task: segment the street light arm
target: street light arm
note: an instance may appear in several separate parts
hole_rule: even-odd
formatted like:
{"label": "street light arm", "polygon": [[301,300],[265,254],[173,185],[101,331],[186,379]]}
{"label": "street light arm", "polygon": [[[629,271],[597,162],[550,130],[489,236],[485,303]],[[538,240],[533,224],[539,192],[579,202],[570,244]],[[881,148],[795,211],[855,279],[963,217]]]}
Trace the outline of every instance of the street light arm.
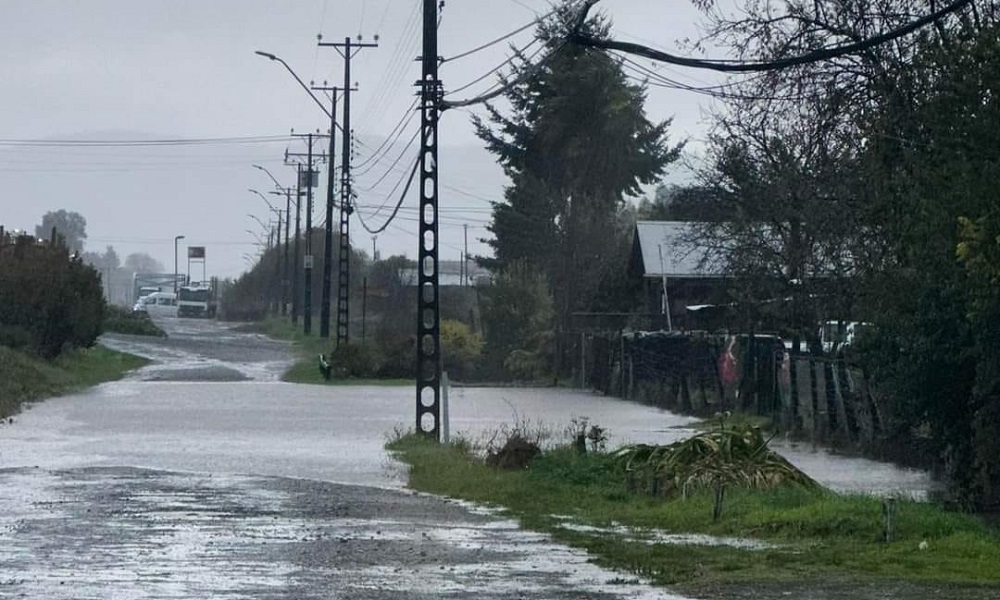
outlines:
{"label": "street light arm", "polygon": [[264,245],[261,236],[255,232],[249,229],[247,229],[244,231],[255,239],[257,243],[254,245],[260,246]]}
{"label": "street light arm", "polygon": [[258,50],[254,52],[256,54],[274,61],[281,63],[285,68],[295,79],[323,111],[326,116],[332,119],[332,114],[318,98],[314,95],[312,91],[291,68],[284,60],[274,54],[263,52]]}
{"label": "street light arm", "polygon": [[252,214],[248,214],[247,216],[253,219],[267,232],[270,228],[268,224],[266,224],[262,221],[256,216]]}
{"label": "street light arm", "polygon": [[253,164],[253,167],[266,173],[274,183],[279,190],[283,190],[283,187],[281,185],[269,170],[262,166],[261,165]]}
{"label": "street light arm", "polygon": [[250,188],[249,191],[257,195],[268,205],[269,209],[273,212],[278,212],[268,200],[262,193],[254,189]]}

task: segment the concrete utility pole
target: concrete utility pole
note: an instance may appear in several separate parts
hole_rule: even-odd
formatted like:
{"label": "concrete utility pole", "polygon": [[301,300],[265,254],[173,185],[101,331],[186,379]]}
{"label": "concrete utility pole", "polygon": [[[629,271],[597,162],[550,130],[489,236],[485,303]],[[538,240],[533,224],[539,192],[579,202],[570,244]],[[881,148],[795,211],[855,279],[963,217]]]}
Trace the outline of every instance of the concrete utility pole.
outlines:
{"label": "concrete utility pole", "polygon": [[[283,283],[281,269],[281,255],[280,251],[281,245],[282,220],[283,216],[282,211],[271,204],[265,195],[256,189],[250,188],[249,191],[260,197],[265,203],[270,211],[277,216],[277,231],[271,230],[269,234],[269,249],[273,248],[276,251],[274,255],[275,267],[273,291],[273,315],[278,316],[280,312],[280,308],[283,303]],[[288,224],[286,220],[285,229],[287,230]],[[273,245],[271,242],[273,236]]]}
{"label": "concrete utility pole", "polygon": [[[257,164],[251,166],[266,174],[274,184],[276,190],[270,190],[268,194],[286,197],[286,209],[284,215],[285,233],[283,251],[283,256],[279,255],[278,259],[281,264],[281,275],[279,295],[280,313],[283,317],[288,315],[288,299],[290,283],[289,277],[290,271],[289,261],[291,218],[290,210],[291,206],[291,189],[283,186],[267,168]],[[277,209],[271,208],[280,214],[280,203]],[[278,246],[281,247],[280,233]]]}
{"label": "concrete utility pole", "polygon": [[276,212],[277,218],[277,228],[275,242],[275,252],[274,256],[275,266],[275,272],[274,274],[277,285],[273,314],[276,318],[280,313],[280,306],[282,298],[281,289],[281,266],[280,253],[282,222],[282,214],[280,210],[274,210],[272,206],[272,211]]}
{"label": "concrete utility pole", "polygon": [[285,239],[283,262],[284,275],[282,286],[282,316],[287,316],[288,312],[289,278],[289,253],[290,229],[291,187],[283,189],[286,198]]}
{"label": "concrete utility pole", "polygon": [[313,145],[322,135],[308,132],[308,134],[293,134],[293,136],[307,139],[307,153],[286,153],[286,157],[306,157],[306,171],[299,171],[300,189],[305,175],[306,194],[307,198],[305,244],[305,254],[303,262],[304,270],[304,294],[302,315],[303,319],[303,333],[310,336],[312,332],[312,275],[313,265],[312,240],[312,221],[313,191],[316,181],[316,173],[313,169],[313,162],[316,157],[313,153]]}
{"label": "concrete utility pole", "polygon": [[[377,47],[377,43],[363,43],[359,41],[352,43],[351,38],[346,36],[343,43],[329,43],[319,42],[320,47],[334,47],[344,60],[344,101],[341,179],[341,194],[338,269],[337,347],[349,342],[349,295],[350,247],[349,218],[353,210],[351,203],[351,178],[350,174],[351,124],[350,120],[351,80],[351,59],[363,48]],[[331,139],[331,172],[332,173],[333,142]],[[328,223],[332,216],[328,211]],[[329,303],[328,296],[324,302]]]}
{"label": "concrete utility pole", "polygon": [[418,248],[417,372],[416,377],[416,427],[419,432],[440,440],[441,360],[440,335],[438,241],[438,124],[441,94],[441,83],[438,79],[437,24],[438,0],[423,0],[423,28],[422,77],[419,83],[421,113],[420,198]]}
{"label": "concrete utility pole", "polygon": [[298,325],[298,320],[301,300],[300,277],[300,271],[301,265],[300,261],[301,253],[300,243],[301,237],[301,202],[302,192],[301,188],[302,180],[302,167],[299,163],[296,167],[296,212],[295,227],[294,256],[292,274],[292,324]]}
{"label": "concrete utility pole", "polygon": [[328,172],[326,196],[325,225],[324,252],[324,260],[320,324],[320,338],[329,338],[331,297],[333,225],[332,226],[333,212],[334,167],[332,158],[335,153],[335,139],[337,94],[339,90],[337,87],[320,87],[312,86],[312,91],[331,91],[331,105],[328,156]]}

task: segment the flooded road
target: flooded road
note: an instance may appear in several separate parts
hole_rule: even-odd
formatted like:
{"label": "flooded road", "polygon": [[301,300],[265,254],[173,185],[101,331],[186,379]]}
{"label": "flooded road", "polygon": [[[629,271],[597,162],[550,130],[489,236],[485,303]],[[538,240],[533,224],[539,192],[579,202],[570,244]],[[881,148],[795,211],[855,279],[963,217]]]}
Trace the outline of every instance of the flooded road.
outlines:
{"label": "flooded road", "polygon": [[[586,556],[471,507],[403,490],[405,472],[382,448],[387,435],[412,423],[415,399],[413,386],[302,386],[278,380],[293,359],[287,345],[204,321],[166,320],[167,340],[109,336],[105,345],[149,357],[155,362],[124,379],[89,391],[36,404],[0,429],[0,507],[0,598],[419,598],[423,597],[544,598],[677,598],[642,585],[621,584],[621,576],[588,564]],[[519,419],[547,425],[559,434],[572,417],[586,417],[610,431],[612,445],[630,441],[668,442],[690,434],[691,419],[660,410],[577,391],[457,387],[451,394],[452,431],[473,437]],[[931,484],[926,474],[784,445],[780,450],[820,482],[838,489],[919,495]]]}

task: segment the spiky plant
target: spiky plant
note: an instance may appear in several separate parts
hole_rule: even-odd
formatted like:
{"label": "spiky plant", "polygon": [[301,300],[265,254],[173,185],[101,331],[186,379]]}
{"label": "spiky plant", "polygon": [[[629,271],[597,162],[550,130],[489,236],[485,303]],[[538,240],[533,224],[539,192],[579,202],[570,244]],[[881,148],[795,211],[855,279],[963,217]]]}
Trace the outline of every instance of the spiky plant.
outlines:
{"label": "spiky plant", "polygon": [[753,489],[771,489],[783,486],[797,486],[813,489],[820,488],[819,484],[779,455],[768,448],[768,443],[759,428],[749,425],[723,426],[668,445],[639,444],[622,447],[613,454],[624,475],[632,482],[642,482],[652,493],[670,496],[678,494],[684,495],[699,489],[714,489],[720,486]]}

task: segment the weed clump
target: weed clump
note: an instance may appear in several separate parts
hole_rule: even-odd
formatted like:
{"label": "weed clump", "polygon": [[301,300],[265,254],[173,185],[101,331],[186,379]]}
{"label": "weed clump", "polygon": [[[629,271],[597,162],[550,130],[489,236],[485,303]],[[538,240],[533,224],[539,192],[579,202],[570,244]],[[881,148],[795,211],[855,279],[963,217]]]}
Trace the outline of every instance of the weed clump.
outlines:
{"label": "weed clump", "polygon": [[819,484],[778,454],[770,450],[759,427],[743,424],[727,427],[723,420],[720,427],[668,445],[639,444],[622,447],[613,454],[630,487],[636,491],[645,491],[653,495],[686,497],[690,493],[702,490],[718,490],[722,487],[731,487],[762,490],[794,485],[806,489],[820,489]]}

